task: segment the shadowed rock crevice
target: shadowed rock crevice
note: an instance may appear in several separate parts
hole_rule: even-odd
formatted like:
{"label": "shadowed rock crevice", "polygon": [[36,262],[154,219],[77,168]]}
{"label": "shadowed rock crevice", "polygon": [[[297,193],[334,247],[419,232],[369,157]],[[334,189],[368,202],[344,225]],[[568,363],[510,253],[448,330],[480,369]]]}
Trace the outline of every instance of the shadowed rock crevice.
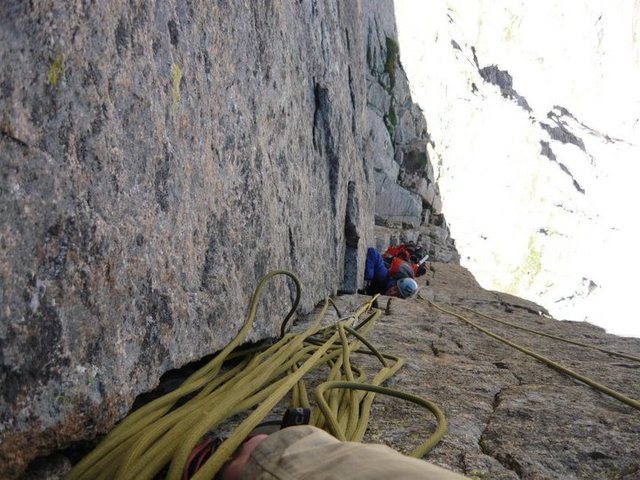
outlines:
{"label": "shadowed rock crevice", "polygon": [[548,131],[552,139],[565,143],[572,144],[576,146],[586,153],[586,148],[583,140],[570,130],[570,124],[571,122],[580,129],[593,136],[603,140],[607,143],[627,143],[622,139],[613,137],[592,128],[577,118],[566,108],[558,105],[554,105],[553,109],[547,113],[547,118],[555,124],[555,128],[541,122],[541,126]]}
{"label": "shadowed rock crevice", "polygon": [[360,269],[358,267],[358,249],[360,238],[360,234],[358,231],[360,209],[357,194],[356,186],[354,182],[349,182],[348,187],[345,217],[345,242],[344,265],[344,277],[342,285],[342,291],[353,294],[357,291],[358,283],[358,273]]}
{"label": "shadowed rock crevice", "polygon": [[159,160],[156,169],[154,184],[156,201],[164,213],[169,209],[170,203],[170,182],[171,178],[170,174],[171,166],[174,160],[167,144],[164,144],[164,155]]}
{"label": "shadowed rock crevice", "polygon": [[[351,126],[352,134],[355,135],[357,134],[356,111],[357,111],[356,102],[356,95],[354,89],[354,80],[352,74],[351,66],[348,66],[348,75],[349,91],[352,108],[351,117],[352,121]],[[348,31],[347,33],[347,39],[348,37]]]}
{"label": "shadowed rock crevice", "polygon": [[608,143],[627,143],[624,139],[613,137],[605,133],[599,131],[590,127],[583,122],[579,120],[570,112],[565,108],[559,105],[555,105],[553,110],[557,111],[559,116],[569,118],[575,121],[579,125],[583,128],[589,133],[593,135],[603,139]]}
{"label": "shadowed rock crevice", "polygon": [[584,141],[571,132],[557,114],[552,111],[547,114],[548,118],[554,122],[555,126],[552,126],[544,122],[540,122],[540,127],[548,133],[552,140],[558,141],[564,144],[571,144],[576,146],[585,153],[586,151]]}
{"label": "shadowed rock crevice", "polygon": [[[524,110],[530,113],[533,112],[526,99],[513,88],[513,79],[507,70],[502,70],[496,65],[490,65],[490,66],[479,68],[478,72],[485,81],[496,86],[500,89],[501,94],[504,98],[508,98],[513,100]],[[476,63],[478,59],[474,56]]]}
{"label": "shadowed rock crevice", "polygon": [[314,147],[326,160],[328,178],[332,209],[335,216],[337,205],[337,180],[339,175],[340,161],[335,138],[332,130],[331,114],[332,116],[331,105],[328,89],[317,83],[314,86],[314,96],[315,108],[313,118],[313,141]]}
{"label": "shadowed rock crevice", "polygon": [[546,157],[553,162],[557,164],[560,169],[568,176],[571,178],[574,187],[580,194],[585,194],[585,190],[582,188],[568,168],[563,163],[558,161],[548,142],[541,140],[540,142],[541,150],[540,154]]}
{"label": "shadowed rock crevice", "polygon": [[[514,458],[510,454],[504,455],[492,455],[491,451],[485,447],[481,447],[482,451],[484,454],[496,459],[502,466],[511,471],[519,478],[523,478],[523,469],[521,464]],[[480,445],[485,445],[481,440]]]}
{"label": "shadowed rock crevice", "polygon": [[0,135],[4,138],[9,141],[14,142],[21,147],[25,148],[29,148],[29,146],[27,143],[12,135],[8,132],[2,129],[0,129]]}
{"label": "shadowed rock crevice", "polygon": [[523,472],[521,464],[509,454],[503,454],[492,447],[492,442],[488,433],[496,412],[500,406],[501,400],[501,394],[511,386],[504,386],[494,395],[491,407],[492,411],[478,440],[478,447],[483,454],[496,460],[505,468],[515,474],[517,478],[523,478]]}
{"label": "shadowed rock crevice", "polygon": [[[503,306],[508,313],[511,313],[515,309],[521,309],[529,313],[540,316],[540,315],[550,317],[548,310],[544,307],[533,302],[523,299],[501,292],[493,292],[499,304]],[[487,302],[491,304],[495,302]]]}

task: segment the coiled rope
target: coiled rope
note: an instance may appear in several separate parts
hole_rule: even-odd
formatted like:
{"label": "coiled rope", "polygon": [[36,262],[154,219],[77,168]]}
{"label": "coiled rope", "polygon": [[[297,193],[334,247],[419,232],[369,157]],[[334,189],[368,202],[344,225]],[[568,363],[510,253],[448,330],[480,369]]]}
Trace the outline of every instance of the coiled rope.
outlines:
{"label": "coiled rope", "polygon": [[[203,436],[234,415],[252,409],[250,413],[208,459],[192,478],[196,480],[211,479],[247,436],[290,391],[292,407],[307,407],[311,405],[304,378],[306,374],[325,365],[329,367],[328,381],[315,388],[315,400],[320,409],[313,409],[311,424],[321,428],[325,427],[341,440],[362,441],[367,427],[371,406],[376,392],[419,404],[436,416],[436,432],[410,453],[414,456],[424,456],[446,432],[446,422],[442,411],[429,400],[382,387],[382,383],[396,373],[404,363],[400,358],[379,352],[365,337],[382,313],[371,307],[376,296],[345,317],[331,299],[326,299],[311,325],[301,334],[287,333],[287,327],[300,301],[301,288],[298,278],[288,271],[280,270],[269,273],[261,280],[253,293],[247,318],[235,338],[207,364],[187,378],[179,388],[145,405],[128,416],[104,438],[98,446],[72,469],[67,479],[151,479],[165,472],[168,479],[179,480],[192,450]],[[269,280],[278,275],[285,275],[295,283],[296,295],[293,305],[282,322],[280,338],[273,344],[238,350],[253,325],[262,291]],[[363,354],[376,357],[382,367],[367,383],[367,373],[352,362],[352,354]],[[321,323],[331,303],[340,319],[329,327],[322,327]]]}

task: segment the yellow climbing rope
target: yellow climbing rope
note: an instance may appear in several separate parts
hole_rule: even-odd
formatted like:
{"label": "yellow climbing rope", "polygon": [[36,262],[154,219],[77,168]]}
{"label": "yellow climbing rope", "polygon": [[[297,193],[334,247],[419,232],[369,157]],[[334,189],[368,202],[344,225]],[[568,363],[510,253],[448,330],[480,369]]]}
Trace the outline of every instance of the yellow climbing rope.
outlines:
{"label": "yellow climbing rope", "polygon": [[[312,424],[327,429],[341,440],[362,441],[367,427],[370,409],[376,393],[385,394],[423,406],[435,415],[437,423],[436,431],[410,454],[419,457],[427,453],[445,433],[446,423],[443,413],[436,405],[425,399],[380,386],[401,368],[403,361],[397,357],[379,352],[365,338],[382,312],[372,308],[374,297],[348,316],[343,316],[333,301],[328,298],[310,326],[302,334],[287,333],[287,327],[297,307],[300,297],[300,282],[291,272],[274,270],[260,281],[252,297],[247,318],[236,337],[210,362],[192,375],[177,389],[147,404],[126,417],[97,447],[71,470],[68,479],[152,479],[165,470],[167,479],[176,480],[181,478],[190,453],[203,436],[234,415],[251,410],[249,414],[217,449],[192,478],[196,480],[212,479],[222,465],[249,434],[290,391],[292,407],[310,407],[310,401],[304,377],[309,372],[326,365],[330,368],[327,380],[315,389],[315,400],[319,407],[312,412]],[[275,343],[238,351],[253,325],[262,291],[269,280],[278,275],[285,275],[295,283],[296,297],[292,307],[282,323],[281,336]],[[377,358],[381,367],[367,383],[365,370],[353,364],[353,354],[364,354]],[[330,303],[335,309],[340,319],[332,325],[322,326],[322,320]]]}
{"label": "yellow climbing rope", "polygon": [[640,362],[640,357],[633,356],[629,354],[614,351],[588,344],[567,339],[524,327],[513,323],[498,319],[482,313],[470,308],[462,306],[463,309],[486,319],[524,331],[570,344],[596,350],[613,356],[617,356],[632,361]]}
{"label": "yellow climbing rope", "polygon": [[[533,351],[514,343],[507,339],[491,332],[458,313],[448,310],[438,305],[431,301],[427,300],[428,304],[434,308],[442,312],[455,317],[461,320],[485,334],[528,355],[533,357],[549,366],[550,367],[568,375],[579,381],[584,383],[599,391],[608,395],[635,409],[640,410],[640,402],[629,397],[615,390],[609,388],[591,379],[565,367]],[[609,351],[605,351],[605,353],[613,354],[623,356],[628,359],[637,360],[637,358],[624,354]],[[489,317],[469,309],[467,309],[482,316],[511,326],[515,325]],[[568,341],[559,337],[552,337],[558,340]],[[571,343],[577,344],[577,342],[567,341]],[[540,333],[542,332],[532,331],[534,333]],[[585,344],[584,346],[593,347]],[[523,329],[525,327],[517,327]]]}

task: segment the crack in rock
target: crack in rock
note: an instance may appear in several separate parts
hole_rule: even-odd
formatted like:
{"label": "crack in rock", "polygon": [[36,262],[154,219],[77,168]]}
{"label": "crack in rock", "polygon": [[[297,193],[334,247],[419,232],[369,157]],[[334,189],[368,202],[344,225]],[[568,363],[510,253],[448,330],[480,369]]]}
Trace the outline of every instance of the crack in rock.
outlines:
{"label": "crack in rock", "polygon": [[[501,454],[492,450],[488,443],[485,435],[501,403],[501,396],[503,392],[512,387],[512,385],[504,385],[494,395],[491,404],[492,410],[488,417],[484,428],[482,431],[478,440],[478,445],[481,453],[496,460],[506,469],[514,473],[518,478],[522,478],[523,470],[519,462],[509,454]],[[507,364],[503,362],[495,362],[497,368],[509,369]],[[521,386],[521,380],[511,371],[509,371]]]}
{"label": "crack in rock", "polygon": [[0,129],[0,135],[9,141],[15,143],[24,148],[30,148],[28,144],[22,140],[14,136],[10,133],[4,129]]}
{"label": "crack in rock", "polygon": [[571,178],[574,187],[580,194],[585,194],[585,190],[581,186],[575,178],[572,173],[565,164],[557,160],[557,158],[555,154],[551,148],[549,142],[544,141],[540,140],[541,150],[540,154],[544,156],[554,163],[558,165],[561,170],[568,176]]}

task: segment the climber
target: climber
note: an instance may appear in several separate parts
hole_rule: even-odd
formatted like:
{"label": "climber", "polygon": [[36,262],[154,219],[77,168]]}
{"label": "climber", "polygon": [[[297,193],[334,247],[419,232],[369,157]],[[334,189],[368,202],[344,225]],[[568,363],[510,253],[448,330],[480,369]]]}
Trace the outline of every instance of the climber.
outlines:
{"label": "climber", "polygon": [[[394,246],[390,246],[382,253],[382,257],[386,265],[389,267],[394,260],[399,259],[407,262],[414,268],[414,276],[417,277],[424,275],[427,270],[425,263],[429,256],[430,255],[423,256],[424,252],[422,247],[418,247],[412,243],[402,244]],[[420,257],[424,257],[421,260]]]}
{"label": "climber", "polygon": [[246,480],[304,479],[315,480],[329,478],[379,480],[393,478],[435,480],[464,480],[466,477],[436,466],[422,460],[406,456],[386,446],[351,442],[341,442],[324,431],[308,425],[284,428],[271,435],[259,435],[252,437],[239,447],[220,473],[216,475],[216,479],[227,480]]}
{"label": "climber", "polygon": [[386,295],[407,298],[414,296],[418,290],[418,286],[414,278],[415,276],[414,268],[407,262],[397,257],[392,260],[391,264],[387,266],[379,252],[375,248],[368,247],[365,268],[365,293],[369,295],[373,295],[378,293]]}

